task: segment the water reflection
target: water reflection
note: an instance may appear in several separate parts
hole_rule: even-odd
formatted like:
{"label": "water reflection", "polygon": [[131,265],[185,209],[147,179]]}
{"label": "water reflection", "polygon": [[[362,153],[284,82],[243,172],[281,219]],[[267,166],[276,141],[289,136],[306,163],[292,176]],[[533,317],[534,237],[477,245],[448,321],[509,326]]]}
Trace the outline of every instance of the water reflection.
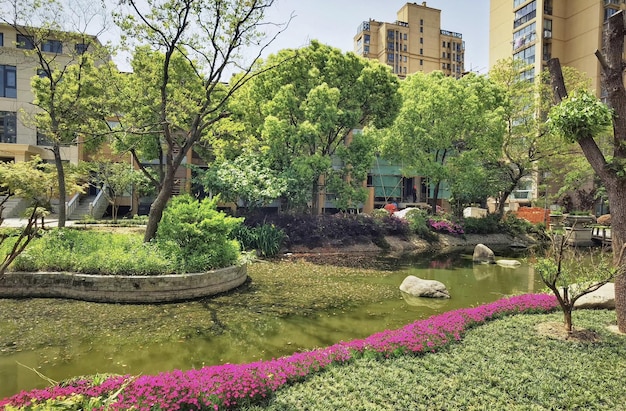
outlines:
{"label": "water reflection", "polygon": [[[0,355],[0,397],[6,397],[24,389],[41,388],[47,384],[32,371],[17,364],[22,363],[57,381],[76,376],[96,373],[151,374],[169,370],[197,368],[207,365],[248,362],[282,356],[298,351],[327,346],[343,340],[362,338],[380,331],[398,328],[417,320],[446,311],[490,302],[508,295],[538,291],[541,282],[525,262],[515,268],[507,268],[494,265],[474,265],[470,255],[450,255],[434,260],[428,259],[395,261],[395,270],[382,272],[379,278],[364,278],[363,283],[392,285],[398,291],[394,297],[372,303],[320,312],[315,315],[280,318],[265,318],[248,326],[226,331],[220,336],[198,335],[186,340],[142,346],[116,346],[106,341],[73,341],[62,347],[48,347],[33,351]],[[451,298],[444,300],[407,298],[398,288],[407,275],[440,281],[449,289]],[[204,310],[200,301],[185,304],[184,310]]]}

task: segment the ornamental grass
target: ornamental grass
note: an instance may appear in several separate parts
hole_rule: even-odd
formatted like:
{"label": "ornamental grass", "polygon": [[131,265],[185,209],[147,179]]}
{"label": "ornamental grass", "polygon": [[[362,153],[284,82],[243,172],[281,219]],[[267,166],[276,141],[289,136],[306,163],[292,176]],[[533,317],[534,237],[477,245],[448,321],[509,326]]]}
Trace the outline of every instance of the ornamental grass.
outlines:
{"label": "ornamental grass", "polygon": [[0,401],[0,408],[8,410],[21,409],[25,410],[48,409],[62,404],[65,409],[152,410],[223,410],[262,400],[283,386],[297,382],[330,366],[340,364],[361,357],[387,358],[401,355],[433,352],[461,338],[466,330],[489,320],[512,314],[546,312],[554,310],[559,306],[554,295],[542,294],[527,294],[506,298],[473,308],[458,309],[418,321],[396,330],[389,330],[374,334],[364,339],[343,342],[324,348],[275,359],[238,365],[228,364],[184,371],[177,370],[150,376],[113,376],[97,384],[87,379],[74,380],[64,385],[22,392]]}

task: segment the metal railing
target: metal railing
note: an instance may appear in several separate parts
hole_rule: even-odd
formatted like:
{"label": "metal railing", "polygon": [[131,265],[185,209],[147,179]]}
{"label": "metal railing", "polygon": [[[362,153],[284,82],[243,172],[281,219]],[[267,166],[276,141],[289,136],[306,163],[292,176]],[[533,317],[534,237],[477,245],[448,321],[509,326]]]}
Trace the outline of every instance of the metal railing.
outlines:
{"label": "metal railing", "polygon": [[93,216],[94,210],[98,209],[104,201],[108,201],[104,195],[105,194],[103,194],[106,189],[106,185],[103,185],[101,189],[98,192],[96,196],[93,201],[89,203],[89,208],[88,206],[90,216],[94,217]]}
{"label": "metal railing", "polygon": [[76,193],[70,200],[65,203],[65,207],[66,217],[67,218],[75,211],[79,203],[80,193]]}

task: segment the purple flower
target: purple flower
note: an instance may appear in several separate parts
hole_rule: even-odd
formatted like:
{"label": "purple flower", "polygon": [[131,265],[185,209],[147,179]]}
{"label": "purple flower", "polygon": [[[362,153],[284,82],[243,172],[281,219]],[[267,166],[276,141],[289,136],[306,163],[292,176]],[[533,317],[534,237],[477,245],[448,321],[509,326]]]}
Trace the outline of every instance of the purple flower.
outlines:
{"label": "purple flower", "polygon": [[477,307],[454,310],[415,322],[397,330],[388,330],[374,334],[364,339],[343,342],[321,349],[293,354],[287,357],[238,365],[228,364],[185,371],[176,370],[151,376],[115,376],[94,387],[88,380],[78,380],[67,386],[25,391],[0,401],[0,410],[9,404],[14,407],[25,407],[51,399],[59,399],[81,394],[88,398],[99,397],[105,399],[117,393],[108,409],[113,410],[125,410],[131,408],[139,410],[165,409],[169,410],[188,409],[228,409],[233,406],[265,397],[286,384],[294,383],[333,364],[344,363],[367,352],[383,357],[389,357],[409,353],[433,352],[451,342],[460,340],[464,331],[473,325],[504,315],[528,312],[546,312],[558,308],[558,302],[552,294],[527,294],[503,299]]}

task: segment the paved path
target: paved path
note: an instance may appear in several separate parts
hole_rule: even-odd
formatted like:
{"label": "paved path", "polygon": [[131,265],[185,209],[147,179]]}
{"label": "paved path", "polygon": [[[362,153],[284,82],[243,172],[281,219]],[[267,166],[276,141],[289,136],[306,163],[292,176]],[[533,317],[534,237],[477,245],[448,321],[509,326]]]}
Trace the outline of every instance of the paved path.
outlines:
{"label": "paved path", "polygon": [[[24,218],[5,218],[0,227],[22,227],[27,224],[28,220]],[[45,226],[50,227],[56,227],[58,224],[58,217],[54,215],[49,216],[44,218],[44,222]],[[76,221],[68,220],[66,222],[66,226],[74,225]]]}

